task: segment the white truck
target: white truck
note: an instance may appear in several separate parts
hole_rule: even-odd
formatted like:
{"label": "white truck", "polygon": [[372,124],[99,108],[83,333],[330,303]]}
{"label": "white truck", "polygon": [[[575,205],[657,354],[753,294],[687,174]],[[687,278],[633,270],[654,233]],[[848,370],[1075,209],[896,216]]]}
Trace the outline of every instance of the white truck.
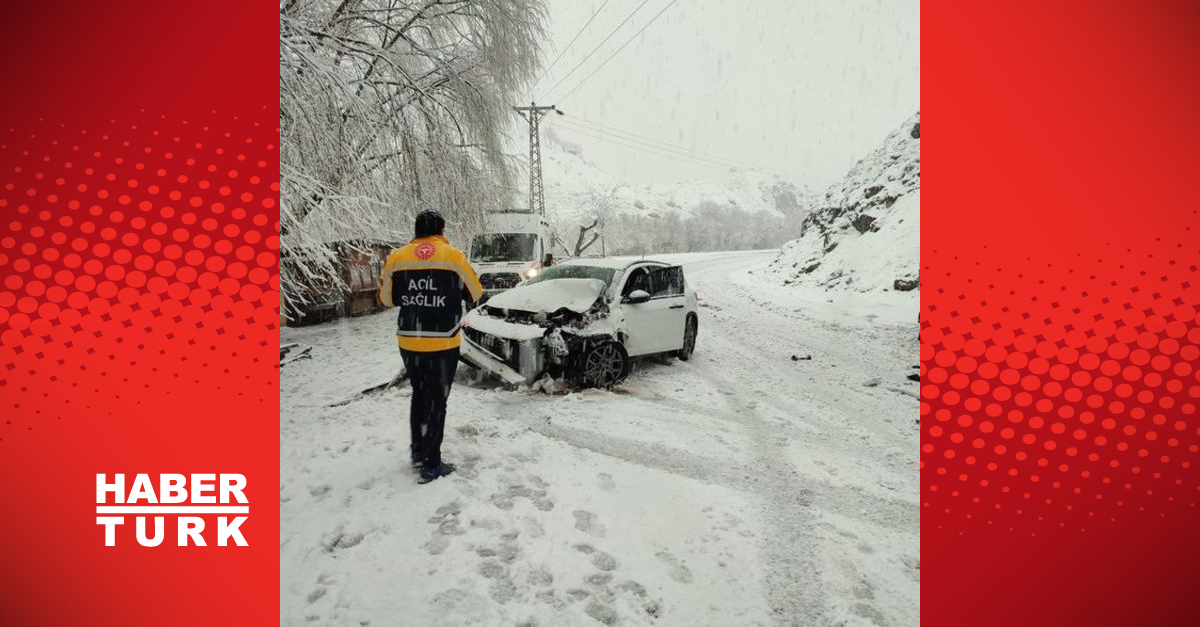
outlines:
{"label": "white truck", "polygon": [[544,216],[526,211],[505,211],[490,214],[488,230],[473,237],[470,247],[469,259],[477,274],[484,290],[484,300],[535,277],[544,269],[554,263],[553,245],[554,239],[550,226]]}

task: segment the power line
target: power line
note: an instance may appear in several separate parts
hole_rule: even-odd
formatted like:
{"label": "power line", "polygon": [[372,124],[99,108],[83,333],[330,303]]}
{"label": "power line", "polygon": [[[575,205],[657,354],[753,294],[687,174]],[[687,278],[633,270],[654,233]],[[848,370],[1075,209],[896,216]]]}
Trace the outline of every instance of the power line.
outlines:
{"label": "power line", "polygon": [[[705,164],[717,166],[727,169],[741,167],[736,164],[724,162],[718,160],[677,151],[618,136],[594,129],[586,129],[576,126],[568,126],[569,131],[588,137],[612,143],[631,149],[658,156],[688,160]],[[564,120],[554,120],[560,124]]]}
{"label": "power line", "polygon": [[571,120],[558,120],[563,123],[568,130],[590,137],[609,140],[634,149],[647,149],[646,152],[653,151],[657,153],[665,153],[681,157],[703,161],[724,166],[733,166],[734,164],[725,162],[720,159],[676,149],[663,145],[659,145],[609,132],[604,130],[572,123]]}
{"label": "power line", "polygon": [[672,0],[665,7],[648,22],[606,59],[573,88],[557,100],[564,100],[577,90],[610,61],[635,39],[639,36],[655,21],[672,6],[679,0]]}
{"label": "power line", "polygon": [[584,130],[605,135],[644,146],[729,167],[757,170],[786,178],[791,176],[757,165],[703,153],[695,150],[643,136],[627,131],[577,117],[573,117],[563,120],[572,123],[571,130]]}
{"label": "power line", "polygon": [[611,0],[605,0],[579,30],[570,41],[543,72],[534,83],[534,87],[541,82],[550,72],[564,55],[567,50],[569,50],[591,23]]}
{"label": "power line", "polygon": [[595,47],[575,66],[549,89],[545,94],[548,97],[557,87],[577,70],[596,52],[606,43],[632,18],[650,1],[644,0],[642,2]]}
{"label": "power line", "polygon": [[[581,124],[586,128],[595,132],[607,133],[641,143],[648,143],[671,150],[688,153],[707,158],[729,161],[731,163],[736,163],[735,161],[707,154],[694,149],[637,134],[629,131],[574,116],[569,121],[576,124]],[[752,167],[747,163],[745,167]]]}

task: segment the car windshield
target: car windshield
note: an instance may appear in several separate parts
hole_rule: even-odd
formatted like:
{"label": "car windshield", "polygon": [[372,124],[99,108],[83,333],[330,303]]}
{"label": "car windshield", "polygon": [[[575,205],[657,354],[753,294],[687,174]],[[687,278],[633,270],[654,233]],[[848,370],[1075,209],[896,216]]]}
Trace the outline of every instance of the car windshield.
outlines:
{"label": "car windshield", "polygon": [[470,260],[477,262],[502,262],[531,261],[535,259],[535,251],[537,240],[537,235],[530,233],[492,233],[477,235],[472,242]]}
{"label": "car windshield", "polygon": [[549,267],[527,282],[532,283],[555,279],[573,278],[590,279],[598,279],[604,282],[606,289],[611,283],[616,272],[615,268],[569,264],[561,264]]}

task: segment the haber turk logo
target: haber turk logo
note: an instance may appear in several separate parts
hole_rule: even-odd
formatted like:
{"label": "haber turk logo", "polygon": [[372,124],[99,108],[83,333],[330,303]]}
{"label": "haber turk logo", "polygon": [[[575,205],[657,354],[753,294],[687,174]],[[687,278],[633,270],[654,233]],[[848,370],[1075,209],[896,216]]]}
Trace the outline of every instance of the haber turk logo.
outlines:
{"label": "haber turk logo", "polygon": [[[236,546],[249,546],[240,530],[240,525],[248,519],[248,501],[244,494],[246,479],[242,474],[162,474],[157,476],[157,487],[148,474],[138,474],[127,487],[125,474],[115,474],[111,480],[104,474],[96,474],[97,525],[104,526],[105,546],[116,546],[121,527],[127,523],[127,516],[132,516],[137,541],[142,547],[160,546],[166,537],[166,519],[175,520],[177,546],[208,546],[205,537],[207,516],[210,523],[215,515],[215,538],[217,546],[228,546],[231,539]],[[152,534],[147,531],[147,520],[153,523]],[[210,526],[208,536],[214,537]]]}

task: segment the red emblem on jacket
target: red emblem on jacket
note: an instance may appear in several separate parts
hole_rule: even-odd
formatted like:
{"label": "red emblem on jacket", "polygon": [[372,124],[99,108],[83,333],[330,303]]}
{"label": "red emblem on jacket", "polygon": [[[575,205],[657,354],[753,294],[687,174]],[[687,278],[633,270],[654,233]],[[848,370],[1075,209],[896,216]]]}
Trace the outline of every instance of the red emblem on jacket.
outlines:
{"label": "red emblem on jacket", "polygon": [[417,258],[424,260],[431,258],[434,254],[436,249],[434,245],[429,243],[423,243],[416,246],[414,252]]}

